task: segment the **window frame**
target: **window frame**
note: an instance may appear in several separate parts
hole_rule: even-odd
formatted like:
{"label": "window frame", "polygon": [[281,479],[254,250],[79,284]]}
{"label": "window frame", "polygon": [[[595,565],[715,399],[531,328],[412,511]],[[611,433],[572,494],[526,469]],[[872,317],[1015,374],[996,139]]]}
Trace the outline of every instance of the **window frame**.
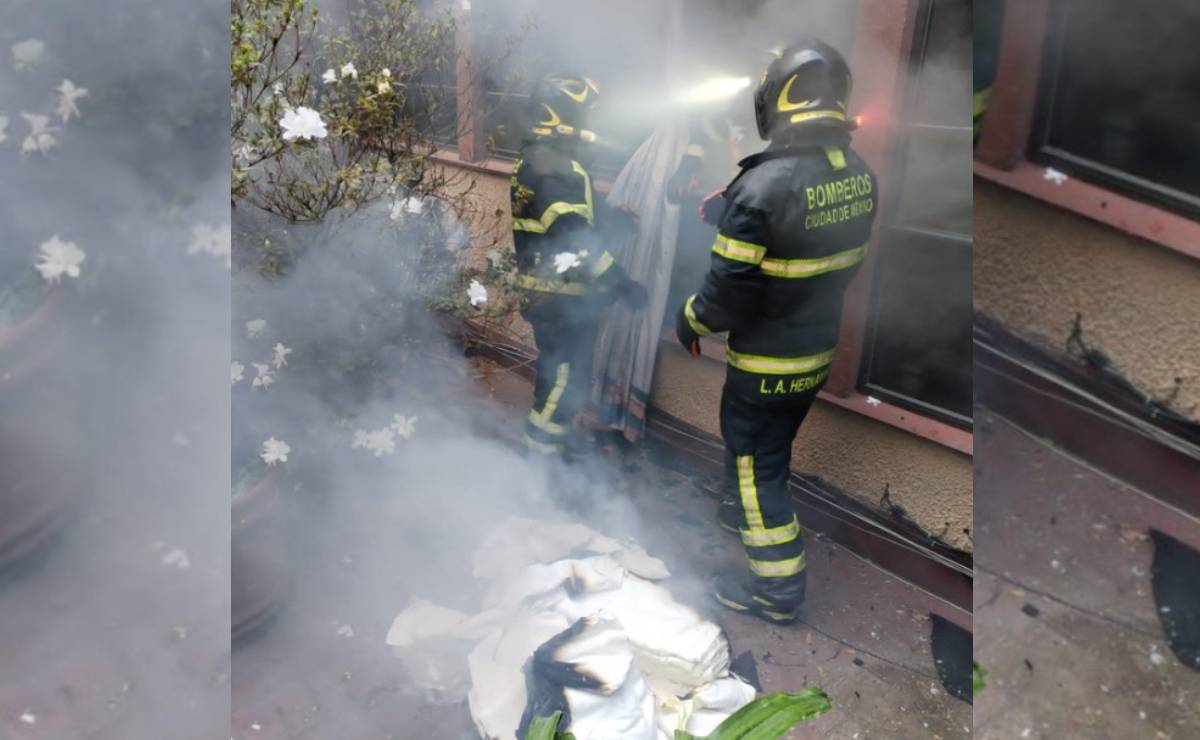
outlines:
{"label": "window frame", "polygon": [[1139,200],[1147,201],[1165,209],[1195,218],[1200,216],[1200,196],[1188,194],[1171,187],[1052,145],[1050,141],[1058,89],[1062,84],[1065,42],[1047,43],[1067,35],[1071,7],[1060,0],[1046,0],[1046,16],[1040,74],[1029,146],[1028,158],[1035,163],[1062,166],[1064,170],[1079,172],[1087,179],[1100,186]]}
{"label": "window frame", "polygon": [[[862,356],[857,380],[859,388],[911,411],[954,426],[970,433],[973,427],[973,418],[871,382],[870,375],[876,352],[875,344],[880,332],[879,319],[880,290],[874,288],[871,292]],[[882,207],[876,225],[876,240],[881,246],[895,239],[915,238],[937,243],[939,249],[972,249],[971,234],[963,234],[905,222],[900,218],[901,200],[898,192],[893,191],[892,196]],[[914,28],[913,41],[907,61],[906,80],[897,105],[897,113],[902,117],[915,98],[916,89],[920,82],[920,67],[924,64],[936,6],[934,0],[920,0],[916,10],[918,26]],[[914,121],[896,129],[894,147],[888,174],[896,183],[903,181],[907,166],[906,159],[915,134],[931,137],[961,138],[964,146],[971,146],[973,130],[969,124],[963,127],[935,125]]]}
{"label": "window frame", "polygon": [[1200,259],[1200,223],[1176,212],[1101,185],[1071,178],[1059,185],[1043,178],[1045,168],[1028,157],[1035,123],[1051,0],[1026,0],[1019,4],[1007,2],[1001,39],[997,73],[994,81],[990,107],[983,121],[975,157],[976,176],[1104,224],[1119,231],[1175,251],[1195,259]]}

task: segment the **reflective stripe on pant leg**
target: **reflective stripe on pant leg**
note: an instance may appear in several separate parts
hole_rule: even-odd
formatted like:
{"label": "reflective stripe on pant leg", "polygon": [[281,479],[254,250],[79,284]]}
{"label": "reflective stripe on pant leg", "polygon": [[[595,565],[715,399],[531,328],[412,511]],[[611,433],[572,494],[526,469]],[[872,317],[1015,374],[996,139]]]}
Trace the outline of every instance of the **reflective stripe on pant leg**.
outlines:
{"label": "reflective stripe on pant leg", "polygon": [[564,362],[558,365],[555,384],[549,393],[542,409],[532,409],[528,418],[529,423],[547,434],[555,436],[565,435],[566,430],[563,425],[553,421],[554,416],[570,378],[570,365]]}
{"label": "reflective stripe on pant leg", "polygon": [[764,577],[788,577],[797,575],[805,569],[805,557],[798,521],[793,513],[791,522],[780,526],[766,528],[760,505],[754,469],[754,455],[737,456],[739,490],[747,528],[741,532],[743,543],[746,547],[750,570],[756,575]]}

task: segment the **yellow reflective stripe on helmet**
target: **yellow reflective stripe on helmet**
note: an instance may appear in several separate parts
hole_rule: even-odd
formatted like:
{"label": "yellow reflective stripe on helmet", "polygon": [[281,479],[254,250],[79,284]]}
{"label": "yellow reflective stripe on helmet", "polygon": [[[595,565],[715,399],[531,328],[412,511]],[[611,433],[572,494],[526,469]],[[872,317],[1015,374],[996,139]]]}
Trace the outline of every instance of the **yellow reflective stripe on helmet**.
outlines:
{"label": "yellow reflective stripe on helmet", "polygon": [[847,269],[856,265],[862,261],[866,252],[866,245],[820,258],[787,260],[768,258],[763,260],[760,266],[763,273],[774,277],[789,278],[807,278],[830,272]]}
{"label": "yellow reflective stripe on helmet", "polygon": [[748,559],[750,570],[756,575],[764,577],[787,577],[796,575],[805,570],[806,564],[805,554],[801,553],[798,557],[776,561],[763,561]]}
{"label": "yellow reflective stripe on helmet", "polygon": [[518,287],[528,290],[547,293],[580,296],[598,292],[597,287],[581,283],[570,283],[565,281],[540,278],[530,275],[517,275],[517,283]]}
{"label": "yellow reflective stripe on helmet", "polygon": [[748,242],[735,239],[722,235],[718,235],[712,247],[713,252],[728,259],[757,265],[763,261],[767,251],[766,247]]}
{"label": "yellow reflective stripe on helmet", "polygon": [[693,303],[697,295],[691,295],[685,303],[684,314],[692,330],[701,336],[707,336],[713,333],[711,330],[701,322],[699,321],[694,312]]}
{"label": "yellow reflective stripe on helmet", "polygon": [[794,124],[819,119],[833,119],[841,121],[846,121],[846,116],[843,112],[831,110],[818,110],[816,111],[811,111],[796,113],[791,116],[789,121]]}
{"label": "yellow reflective stripe on helmet", "polygon": [[845,169],[847,164],[844,152],[840,147],[834,146],[825,146],[824,150],[831,166],[835,171]]}
{"label": "yellow reflective stripe on helmet", "polygon": [[615,260],[609,252],[605,251],[594,263],[590,271],[593,277],[600,277],[614,264]]}
{"label": "yellow reflective stripe on helmet", "polygon": [[570,374],[570,367],[568,363],[560,363],[557,368],[556,383],[548,395],[543,408],[540,412],[531,411],[530,421],[540,428],[552,434],[561,434],[565,431],[562,426],[551,421],[567,385]]}
{"label": "yellow reflective stripe on helmet", "polygon": [[754,474],[754,455],[746,455],[736,457],[736,463],[740,498],[748,527],[752,530],[764,530],[764,525],[761,511],[759,507],[756,484]]}
{"label": "yellow reflective stripe on helmet", "polygon": [[562,453],[562,447],[561,443],[557,444],[548,444],[536,440],[527,434],[523,435],[523,443],[531,449],[541,453],[551,455]]}
{"label": "yellow reflective stripe on helmet", "polygon": [[797,519],[793,516],[792,521],[785,525],[772,528],[753,528],[741,530],[741,538],[744,545],[754,547],[761,547],[785,544],[795,541],[800,534],[800,527]]}
{"label": "yellow reflective stripe on helmet", "polygon": [[808,373],[822,368],[832,363],[834,353],[832,349],[816,355],[788,358],[761,356],[739,353],[731,349],[727,349],[727,360],[730,365],[744,371],[762,374],[777,375],[791,375]]}

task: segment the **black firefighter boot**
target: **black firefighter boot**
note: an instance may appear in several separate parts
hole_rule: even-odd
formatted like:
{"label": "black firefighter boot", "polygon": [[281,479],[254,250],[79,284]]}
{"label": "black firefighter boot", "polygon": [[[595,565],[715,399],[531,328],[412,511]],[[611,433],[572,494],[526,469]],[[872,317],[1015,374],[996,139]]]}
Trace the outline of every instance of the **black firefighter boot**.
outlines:
{"label": "black firefighter boot", "polygon": [[713,594],[718,603],[734,611],[757,617],[772,624],[785,625],[793,623],[797,618],[799,605],[803,602],[804,584],[803,575],[798,579],[788,579],[775,588],[765,588],[761,585],[763,580],[748,574],[728,574],[719,577],[715,585]]}

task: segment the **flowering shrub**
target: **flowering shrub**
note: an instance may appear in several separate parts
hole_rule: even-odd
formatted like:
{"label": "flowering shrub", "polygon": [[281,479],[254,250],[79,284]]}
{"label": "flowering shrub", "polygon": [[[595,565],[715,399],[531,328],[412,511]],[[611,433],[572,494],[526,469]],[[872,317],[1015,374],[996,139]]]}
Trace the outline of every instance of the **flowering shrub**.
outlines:
{"label": "flowering shrub", "polygon": [[313,3],[302,0],[233,0],[231,29],[232,119],[232,192],[234,203],[245,201],[293,221],[318,221],[335,209],[353,210],[403,186],[418,195],[440,192],[444,181],[428,164],[434,149],[428,124],[437,103],[424,94],[421,82],[431,79],[452,62],[453,16],[420,10],[417,0],[359,0],[342,25],[331,33],[321,33],[327,23]]}

